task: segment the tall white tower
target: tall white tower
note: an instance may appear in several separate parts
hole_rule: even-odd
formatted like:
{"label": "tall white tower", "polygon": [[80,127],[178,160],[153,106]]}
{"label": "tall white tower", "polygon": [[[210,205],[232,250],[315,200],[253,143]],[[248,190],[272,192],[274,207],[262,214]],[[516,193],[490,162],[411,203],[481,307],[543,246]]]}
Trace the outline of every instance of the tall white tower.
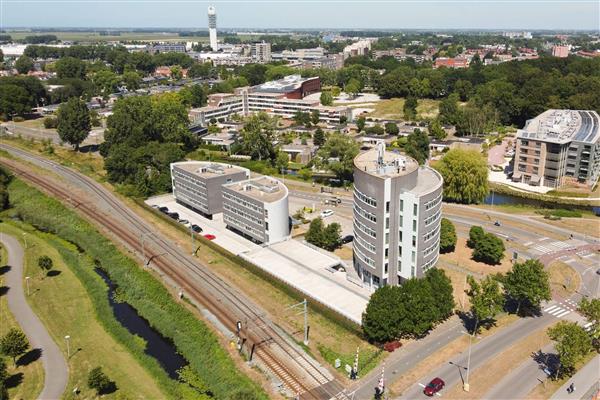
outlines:
{"label": "tall white tower", "polygon": [[214,6],[208,6],[208,23],[209,33],[210,45],[213,51],[217,51],[218,49],[217,37],[216,22],[216,10]]}

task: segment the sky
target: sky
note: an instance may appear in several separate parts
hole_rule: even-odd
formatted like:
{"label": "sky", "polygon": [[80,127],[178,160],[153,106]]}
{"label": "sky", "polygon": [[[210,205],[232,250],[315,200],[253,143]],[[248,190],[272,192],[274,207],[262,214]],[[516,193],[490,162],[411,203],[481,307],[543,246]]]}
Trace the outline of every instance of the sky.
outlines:
{"label": "sky", "polygon": [[359,0],[225,0],[208,2],[187,0],[0,0],[0,28],[19,27],[109,27],[132,28],[150,27],[203,29],[207,27],[206,9],[210,3],[217,8],[217,28],[272,28],[313,29],[324,28],[341,29],[345,28],[358,29],[520,29],[536,30],[547,29],[565,30],[576,29],[600,31],[600,0]]}

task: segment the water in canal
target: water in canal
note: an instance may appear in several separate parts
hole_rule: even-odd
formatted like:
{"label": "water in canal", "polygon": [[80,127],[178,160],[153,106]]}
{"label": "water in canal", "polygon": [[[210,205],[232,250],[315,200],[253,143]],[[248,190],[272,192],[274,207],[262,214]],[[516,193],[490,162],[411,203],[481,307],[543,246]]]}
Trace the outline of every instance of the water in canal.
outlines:
{"label": "water in canal", "polygon": [[186,365],[187,361],[178,353],[173,343],[161,335],[151,327],[147,320],[141,317],[133,307],[127,303],[115,301],[115,286],[105,272],[99,268],[95,268],[95,272],[99,274],[109,287],[108,296],[110,305],[118,322],[127,329],[130,333],[142,337],[147,343],[145,353],[156,359],[167,373],[173,379],[178,379],[177,370]]}

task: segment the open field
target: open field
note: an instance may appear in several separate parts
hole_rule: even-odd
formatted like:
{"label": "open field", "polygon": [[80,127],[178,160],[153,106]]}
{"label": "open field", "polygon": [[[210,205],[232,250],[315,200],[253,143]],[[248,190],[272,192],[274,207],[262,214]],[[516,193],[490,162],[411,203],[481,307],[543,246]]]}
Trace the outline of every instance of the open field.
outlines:
{"label": "open field", "polygon": [[506,349],[490,359],[470,374],[469,382],[472,383],[469,392],[463,391],[462,384],[458,384],[449,389],[444,393],[444,397],[451,399],[480,399],[498,382],[500,378],[507,375],[530,357],[532,353],[542,348],[551,341],[546,334],[547,326],[542,329],[538,330],[519,340]]}
{"label": "open field", "polygon": [[[404,98],[394,98],[392,99],[382,100],[378,102],[374,103],[374,111],[368,114],[367,117],[390,119],[403,119],[403,114]],[[417,115],[418,119],[435,118],[439,112],[438,108],[439,104],[439,100],[423,99],[418,99]]]}
{"label": "open field", "polygon": [[[123,31],[118,35],[113,35],[101,36],[99,31],[89,31],[57,32],[53,31],[47,32],[21,32],[11,31],[5,32],[11,36],[13,40],[19,40],[23,39],[27,36],[43,35],[47,34],[56,35],[59,40],[63,41],[86,42],[130,41],[142,41],[155,42],[159,41],[170,42],[185,42],[189,41],[196,42],[208,42],[208,36],[195,36],[183,37],[179,36],[177,32],[129,32]],[[119,32],[119,29],[110,29],[109,32]]]}
{"label": "open field", "polygon": [[549,276],[550,284],[553,295],[563,298],[567,298],[576,292],[581,283],[581,276],[571,267],[567,264],[560,261],[554,261],[547,269]]}
{"label": "open field", "polygon": [[[44,370],[42,360],[38,359],[25,365],[15,366],[10,358],[5,358],[8,369],[8,388],[9,398],[14,399],[31,399],[36,398],[41,391],[44,383]],[[20,328],[11,312],[9,311],[6,296],[0,293],[0,337],[5,335],[10,328]],[[5,266],[7,261],[7,253],[5,248],[0,245],[0,266]],[[0,291],[3,287],[3,278],[0,272]]]}
{"label": "open field", "polygon": [[[27,231],[27,243],[25,273],[31,277],[30,282],[31,295],[29,299],[30,306],[43,322],[50,334],[66,356],[67,351],[64,336],[68,334],[71,338],[71,357],[68,361],[70,369],[69,381],[65,395],[65,399],[76,398],[72,393],[73,388],[78,387],[81,392],[78,398],[95,398],[95,393],[87,387],[87,374],[94,367],[101,366],[110,379],[116,382],[118,390],[112,394],[106,395],[102,398],[160,398],[164,396],[150,375],[131,355],[126,348],[115,341],[102,327],[96,319],[93,305],[85,289],[72,271],[73,268],[91,267],[91,261],[85,255],[79,256],[80,264],[67,264],[60,254],[58,248],[69,251],[76,257],[77,252],[74,247],[52,235],[38,232],[25,225],[10,222],[1,224],[1,230],[20,239],[23,232]],[[46,276],[37,265],[37,258],[41,255],[48,255],[54,262],[55,276]]]}
{"label": "open field", "polygon": [[543,219],[543,217],[539,217],[539,220],[549,224],[583,234],[588,235],[596,239],[600,238],[600,217],[580,218],[562,218],[559,220],[551,220]]}

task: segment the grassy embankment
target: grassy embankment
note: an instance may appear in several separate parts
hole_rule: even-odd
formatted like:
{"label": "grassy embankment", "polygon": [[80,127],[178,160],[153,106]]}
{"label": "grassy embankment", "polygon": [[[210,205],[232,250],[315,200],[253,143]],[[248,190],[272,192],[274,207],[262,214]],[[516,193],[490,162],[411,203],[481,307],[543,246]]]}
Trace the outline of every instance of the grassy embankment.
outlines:
{"label": "grassy embankment", "polygon": [[[379,101],[374,103],[374,110],[366,115],[367,118],[373,118],[392,119],[403,120],[403,108],[405,100],[404,98],[394,98]],[[439,101],[430,99],[419,99],[417,107],[417,119],[434,119],[439,113]]]}
{"label": "grassy embankment", "polygon": [[[59,237],[75,244],[94,264],[103,268],[118,287],[119,298],[133,306],[160,334],[172,340],[177,349],[189,362],[195,373],[217,398],[226,398],[230,396],[246,395],[250,398],[266,398],[264,392],[237,369],[229,355],[221,346],[215,334],[183,305],[175,300],[163,285],[148,272],[141,269],[130,259],[125,256],[110,242],[88,223],[53,199],[49,198],[14,178],[9,187],[13,208],[12,212],[18,215],[26,222],[42,230],[54,232]],[[96,315],[106,330],[132,354],[146,369],[166,393],[177,397],[182,385],[170,379],[155,359],[144,353],[145,343],[131,334],[114,319],[106,295],[106,285],[100,283],[91,268],[77,268],[75,272],[93,300]],[[67,253],[62,253],[63,258],[73,257]]]}
{"label": "grassy embankment", "polygon": [[[116,383],[118,390],[102,398],[160,398],[168,396],[158,387],[152,376],[126,348],[107,333],[97,318],[93,302],[86,290],[74,271],[84,269],[92,270],[92,260],[79,254],[76,247],[51,234],[40,232],[25,224],[11,221],[0,223],[0,232],[11,235],[19,239],[24,248],[23,233],[27,232],[26,239],[27,243],[24,274],[30,277],[30,286],[31,294],[28,299],[30,305],[67,358],[65,335],[71,335],[71,356],[68,360],[69,370],[69,382],[63,398],[94,398],[96,393],[87,386],[87,374],[94,367],[101,366],[110,379]],[[42,255],[48,255],[53,261],[54,265],[51,273],[47,275],[37,265],[37,258]],[[35,394],[29,396],[25,386],[22,394],[11,393],[11,398],[35,398]],[[88,274],[87,279],[96,280],[95,284],[100,286],[104,283],[98,275]],[[76,386],[81,391],[78,397],[71,392]],[[42,369],[40,360],[32,362]],[[28,381],[26,371],[24,383]],[[44,383],[40,381],[38,391]]]}
{"label": "grassy embankment", "polygon": [[[25,365],[21,365],[15,366],[10,358],[6,356],[5,360],[8,368],[8,379],[7,383],[9,398],[14,399],[31,399],[36,398],[42,389],[44,381],[44,371],[42,361],[38,359]],[[7,331],[13,328],[20,328],[14,316],[8,309],[7,299],[5,293],[6,289],[3,284],[5,279],[1,276],[5,273],[8,258],[8,254],[5,248],[0,243],[0,265],[2,269],[0,272],[0,337],[5,335]]]}

